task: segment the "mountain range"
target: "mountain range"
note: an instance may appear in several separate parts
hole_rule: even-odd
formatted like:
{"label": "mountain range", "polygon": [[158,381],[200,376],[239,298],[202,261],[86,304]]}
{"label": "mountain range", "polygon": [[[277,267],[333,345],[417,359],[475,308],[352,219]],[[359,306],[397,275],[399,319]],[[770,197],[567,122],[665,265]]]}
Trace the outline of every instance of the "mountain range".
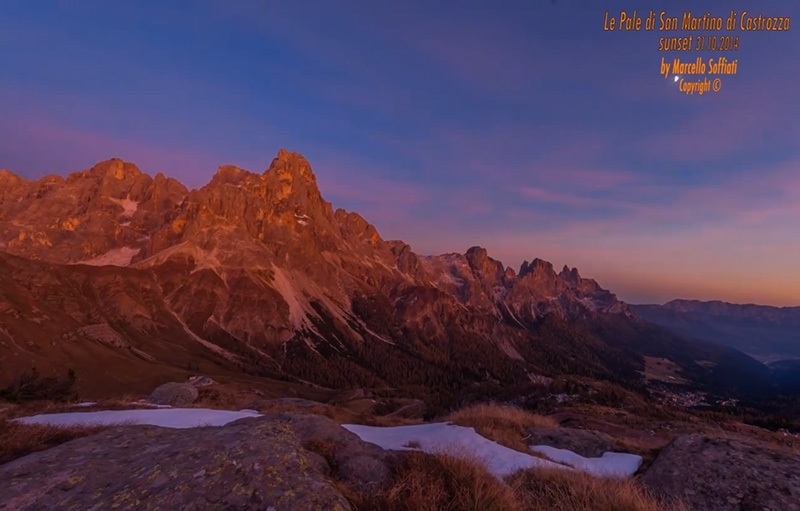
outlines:
{"label": "mountain range", "polygon": [[742,305],[717,301],[703,302],[695,300],[674,300],[663,305],[633,305],[633,310],[643,318],[681,333],[703,340],[725,344],[748,354],[766,363],[782,360],[800,359],[800,307],[776,307],[748,304]]}
{"label": "mountain range", "polygon": [[12,380],[22,368],[35,366],[41,371],[75,370],[81,392],[87,396],[146,389],[188,371],[285,380],[329,387],[397,387],[454,393],[483,386],[528,384],[565,374],[608,380],[634,388],[642,387],[645,356],[670,359],[691,384],[710,390],[751,393],[771,389],[769,368],[739,351],[719,344],[693,340],[642,319],[651,309],[631,307],[574,268],[557,269],[537,257],[515,270],[490,257],[482,247],[436,256],[418,256],[405,242],[385,240],[361,215],[335,208],[321,196],[312,168],[303,156],[282,149],[266,171],[257,174],[231,166],[221,166],[208,184],[194,191],[160,173],[153,178],[121,159],[106,160],[85,171],[30,181],[8,171],[0,171],[0,385]]}

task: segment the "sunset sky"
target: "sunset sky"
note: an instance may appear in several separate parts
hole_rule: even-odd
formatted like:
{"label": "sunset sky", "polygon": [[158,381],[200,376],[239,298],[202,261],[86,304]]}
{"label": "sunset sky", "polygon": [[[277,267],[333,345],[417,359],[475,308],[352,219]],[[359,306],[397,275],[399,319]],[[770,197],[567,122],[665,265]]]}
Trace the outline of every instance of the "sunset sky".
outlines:
{"label": "sunset sky", "polygon": [[[701,2],[560,0],[492,1],[229,1],[54,2],[6,0],[0,20],[0,166],[30,178],[85,169],[100,160],[121,156],[152,175],[161,170],[194,188],[204,185],[222,163],[262,172],[281,147],[302,153],[311,162],[324,197],[338,207],[358,211],[388,239],[404,239],[419,253],[463,252],[472,245],[484,245],[492,256],[514,267],[536,257],[575,267],[631,303],[662,302],[678,297],[800,306],[800,3],[795,0]],[[680,18],[684,10],[727,18],[731,9],[793,18],[789,32],[705,32],[698,35],[739,35],[739,51],[698,54],[704,58],[740,59],[736,76],[723,76],[721,91],[686,97],[676,83],[659,75],[661,58],[694,61],[697,52],[658,52],[658,38],[689,35],[682,32],[604,32],[603,16],[634,8],[644,18],[650,9]]]}

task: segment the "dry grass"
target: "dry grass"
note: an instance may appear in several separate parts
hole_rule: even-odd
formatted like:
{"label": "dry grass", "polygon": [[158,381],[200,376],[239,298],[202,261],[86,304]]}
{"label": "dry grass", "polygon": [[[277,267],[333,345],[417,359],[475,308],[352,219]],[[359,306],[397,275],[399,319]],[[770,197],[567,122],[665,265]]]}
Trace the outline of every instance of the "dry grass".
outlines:
{"label": "dry grass", "polygon": [[414,425],[421,424],[424,422],[420,419],[414,418],[409,418],[398,416],[366,416],[360,418],[358,423],[363,425],[386,427]]}
{"label": "dry grass", "polygon": [[100,426],[88,427],[84,426],[68,427],[58,427],[46,425],[27,425],[12,421],[1,420],[0,425],[0,465],[31,453],[44,450],[74,439],[90,435],[108,428]]}
{"label": "dry grass", "polygon": [[508,477],[508,481],[524,511],[686,511],[685,506],[678,502],[661,502],[649,494],[633,480],[624,480],[608,478],[596,478],[582,472],[562,470],[525,470]]}
{"label": "dry grass", "polygon": [[481,435],[507,447],[530,454],[526,440],[526,429],[530,427],[536,427],[559,428],[558,424],[553,418],[537,415],[516,407],[493,403],[473,405],[459,410],[445,417],[445,419],[461,426],[472,427]]}
{"label": "dry grass", "polygon": [[372,426],[397,426],[419,424],[423,422],[419,419],[407,418],[396,416],[374,416],[370,414],[360,414],[341,406],[319,403],[310,403],[300,404],[289,401],[264,401],[255,407],[257,411],[264,414],[275,413],[289,413],[312,414],[325,416],[340,424],[360,424]]}
{"label": "dry grass", "polygon": [[340,485],[355,511],[499,511],[523,511],[509,486],[498,480],[479,463],[468,459],[443,454],[435,455],[414,452],[405,455],[396,470],[394,479],[386,488],[374,495],[368,496],[354,492],[345,486]]}
{"label": "dry grass", "polygon": [[562,470],[530,470],[517,472],[504,483],[489,473],[483,464],[467,457],[444,454],[433,455],[417,452],[405,454],[395,471],[394,479],[379,492],[369,495],[357,492],[342,482],[336,484],[350,502],[355,511],[478,511],[687,511],[680,502],[661,502],[646,492],[634,480],[600,479],[578,471]]}

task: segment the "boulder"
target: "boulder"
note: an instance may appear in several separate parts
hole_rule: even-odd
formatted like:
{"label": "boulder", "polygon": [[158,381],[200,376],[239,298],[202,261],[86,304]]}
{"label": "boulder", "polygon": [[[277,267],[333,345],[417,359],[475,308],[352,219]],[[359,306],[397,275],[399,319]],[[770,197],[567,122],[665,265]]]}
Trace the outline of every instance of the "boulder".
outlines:
{"label": "boulder", "polygon": [[800,454],[785,447],[730,438],[719,438],[696,434],[678,437],[660,453],[641,481],[657,495],[681,498],[690,511],[800,511]]}
{"label": "boulder", "polygon": [[199,392],[197,388],[191,383],[170,382],[157,387],[148,398],[148,402],[159,405],[167,405],[175,407],[185,406],[192,403],[198,398]]}
{"label": "boulder", "polygon": [[273,421],[286,424],[298,437],[303,445],[313,450],[317,446],[324,446],[331,470],[341,479],[347,482],[360,491],[368,493],[378,489],[392,478],[391,466],[394,461],[393,454],[385,451],[377,445],[365,442],[353,433],[343,428],[331,419],[320,415],[287,413],[267,415],[264,417]]}
{"label": "boulder", "polygon": [[[251,511],[351,510],[350,506],[330,481],[317,470],[318,458],[311,460],[292,428],[292,419],[276,421],[259,417],[241,420],[223,427],[208,427],[178,430],[148,426],[130,426],[113,428],[95,435],[71,441],[42,452],[35,453],[0,466],[0,487],[3,495],[0,509],[16,511],[114,509],[135,511],[149,509]],[[306,431],[314,430],[313,421],[300,421],[306,423]]]}
{"label": "boulder", "polygon": [[531,427],[526,430],[528,435],[526,442],[530,445],[546,445],[560,449],[566,449],[584,457],[593,458],[600,457],[606,452],[615,452],[619,450],[613,437],[598,431],[566,428],[559,428]]}

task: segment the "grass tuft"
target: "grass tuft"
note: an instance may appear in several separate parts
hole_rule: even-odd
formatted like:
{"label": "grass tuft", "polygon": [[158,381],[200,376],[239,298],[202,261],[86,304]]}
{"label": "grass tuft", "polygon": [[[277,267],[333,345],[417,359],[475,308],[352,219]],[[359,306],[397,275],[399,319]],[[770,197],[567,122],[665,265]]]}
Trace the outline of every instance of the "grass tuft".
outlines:
{"label": "grass tuft", "polygon": [[355,511],[443,511],[522,511],[510,487],[496,478],[481,464],[469,459],[445,454],[432,455],[419,452],[411,452],[403,457],[396,470],[394,480],[381,491],[372,495],[359,494],[339,485]]}
{"label": "grass tuft", "polygon": [[520,471],[510,476],[507,481],[514,491],[516,497],[525,511],[686,511],[686,507],[680,502],[661,502],[639,486],[635,480],[610,478],[597,478],[579,471],[531,469]]}
{"label": "grass tuft", "polygon": [[531,454],[526,441],[527,434],[526,430],[530,427],[539,427],[558,428],[559,424],[552,418],[535,414],[517,407],[492,403],[488,403],[470,406],[456,411],[444,418],[460,426],[473,427],[477,433],[500,444],[524,453]]}
{"label": "grass tuft", "polygon": [[97,433],[108,428],[101,426],[85,426],[63,427],[35,424],[28,425],[14,421],[0,420],[0,465],[29,454],[47,449],[74,439]]}

